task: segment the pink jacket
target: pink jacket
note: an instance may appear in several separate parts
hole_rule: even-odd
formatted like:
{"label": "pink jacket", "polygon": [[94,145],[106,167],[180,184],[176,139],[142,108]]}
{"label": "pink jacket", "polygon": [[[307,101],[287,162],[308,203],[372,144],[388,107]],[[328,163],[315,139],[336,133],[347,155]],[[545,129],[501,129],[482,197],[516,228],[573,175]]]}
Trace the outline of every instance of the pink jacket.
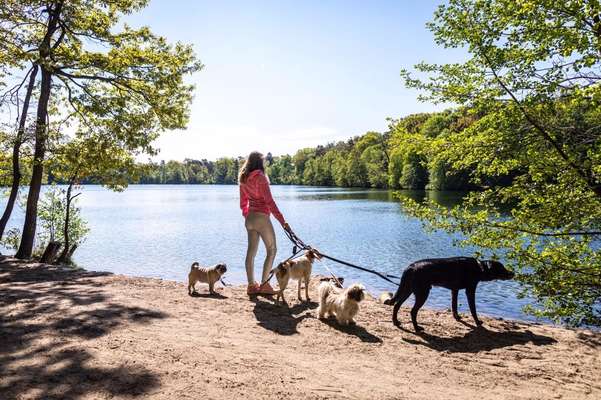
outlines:
{"label": "pink jacket", "polygon": [[245,218],[249,212],[260,212],[269,215],[271,212],[277,220],[284,225],[285,220],[272,197],[268,177],[260,170],[254,170],[248,175],[246,182],[240,184],[240,207]]}

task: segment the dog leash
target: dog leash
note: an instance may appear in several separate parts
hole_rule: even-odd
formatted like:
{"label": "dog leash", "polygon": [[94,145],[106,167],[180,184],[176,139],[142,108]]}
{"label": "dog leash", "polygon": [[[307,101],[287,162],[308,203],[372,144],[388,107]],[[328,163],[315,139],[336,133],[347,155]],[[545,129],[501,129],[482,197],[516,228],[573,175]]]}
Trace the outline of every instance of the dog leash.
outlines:
{"label": "dog leash", "polygon": [[297,257],[301,252],[305,250],[304,248],[297,249],[297,246],[294,246],[292,255],[285,260],[281,262],[274,268],[270,271],[268,277],[261,284],[261,286],[270,281],[274,274],[276,269],[281,265],[288,261],[293,259]]}
{"label": "dog leash", "polygon": [[343,288],[342,282],[337,278],[327,266],[328,265],[324,265],[325,268],[330,274],[336,283],[337,283],[338,287]]}
{"label": "dog leash", "polygon": [[[374,274],[387,281],[395,285],[398,285],[398,282],[394,282],[389,278],[401,280],[401,278],[397,276],[390,274],[384,274],[372,269],[367,268],[341,260],[323,253],[314,249],[303,241],[290,229],[285,231],[287,236],[294,246],[293,250],[300,249],[299,252],[305,250],[312,250],[316,251],[319,255],[330,260],[349,267]],[[294,258],[290,257],[289,259]]]}

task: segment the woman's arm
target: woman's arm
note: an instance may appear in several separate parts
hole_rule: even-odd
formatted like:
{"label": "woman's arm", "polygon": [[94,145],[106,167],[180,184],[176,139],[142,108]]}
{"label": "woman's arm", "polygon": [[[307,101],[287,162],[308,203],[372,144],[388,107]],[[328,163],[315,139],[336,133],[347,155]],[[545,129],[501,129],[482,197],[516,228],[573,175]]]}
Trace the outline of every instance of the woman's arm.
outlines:
{"label": "woman's arm", "polygon": [[240,193],[240,207],[242,211],[242,214],[245,218],[248,214],[249,210],[249,201],[248,197],[244,191],[243,192],[242,187],[243,186],[239,185]]}
{"label": "woman's arm", "polygon": [[260,179],[261,191],[264,197],[265,202],[268,207],[270,211],[274,216],[283,226],[287,224],[283,216],[272,197],[269,182],[267,178],[263,175]]}

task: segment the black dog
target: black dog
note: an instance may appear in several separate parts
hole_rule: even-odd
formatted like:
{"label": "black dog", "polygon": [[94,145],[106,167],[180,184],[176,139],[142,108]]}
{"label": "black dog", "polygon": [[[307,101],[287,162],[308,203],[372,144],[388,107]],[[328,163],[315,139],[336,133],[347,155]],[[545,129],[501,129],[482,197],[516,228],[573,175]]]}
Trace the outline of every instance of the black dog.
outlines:
{"label": "black dog", "polygon": [[417,313],[426,301],[432,286],[439,286],[452,290],[452,310],[455,320],[461,320],[457,310],[457,298],[459,290],[465,289],[471,314],[479,327],[482,323],[477,317],[475,301],[476,287],[480,281],[507,280],[514,278],[514,273],[506,269],[501,262],[490,260],[480,261],[474,258],[464,257],[456,257],[452,258],[428,259],[418,261],[411,264],[404,271],[397,291],[393,298],[387,300],[385,304],[394,304],[393,315],[393,322],[396,326],[400,325],[397,316],[400,307],[413,292],[415,296],[415,302],[411,312],[412,323],[416,331],[424,330],[417,323]]}

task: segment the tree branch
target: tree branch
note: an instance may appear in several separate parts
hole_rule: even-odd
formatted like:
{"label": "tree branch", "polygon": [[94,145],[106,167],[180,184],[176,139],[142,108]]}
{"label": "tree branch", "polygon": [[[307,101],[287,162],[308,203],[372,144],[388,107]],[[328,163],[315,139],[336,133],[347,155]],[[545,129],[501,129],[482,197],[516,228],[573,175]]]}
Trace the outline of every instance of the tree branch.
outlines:
{"label": "tree branch", "polygon": [[490,59],[481,46],[479,46],[481,55],[488,65],[495,79],[516,105],[529,123],[541,134],[546,141],[548,141],[560,156],[587,184],[594,193],[599,197],[601,197],[601,186],[591,181],[591,179],[585,171],[583,171],[581,167],[577,165],[551,136],[527,111],[521,102],[507,86],[499,76]]}

